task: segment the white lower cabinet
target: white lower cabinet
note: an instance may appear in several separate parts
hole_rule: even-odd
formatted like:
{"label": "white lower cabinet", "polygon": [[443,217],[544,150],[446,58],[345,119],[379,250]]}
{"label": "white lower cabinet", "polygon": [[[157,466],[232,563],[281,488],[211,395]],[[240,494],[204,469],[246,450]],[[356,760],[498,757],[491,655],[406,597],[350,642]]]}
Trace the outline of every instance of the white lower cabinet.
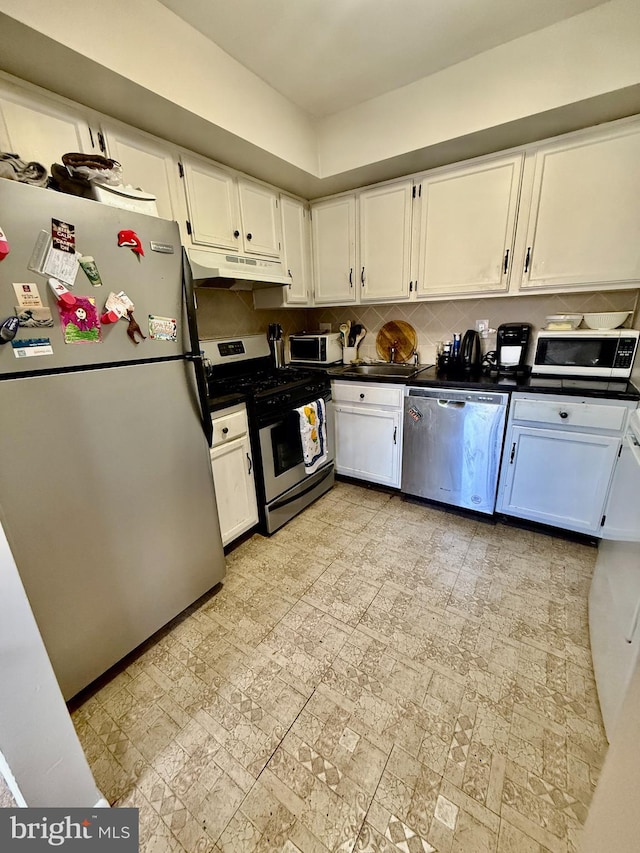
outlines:
{"label": "white lower cabinet", "polygon": [[258,513],[254,477],[253,458],[249,438],[246,411],[244,404],[226,409],[212,416],[214,431],[213,447],[210,452],[223,545],[227,545],[258,522]]}
{"label": "white lower cabinet", "polygon": [[622,431],[626,422],[628,404],[621,401],[513,394],[503,454],[497,509],[501,513],[581,533],[601,535],[604,510],[615,464],[621,445]]}
{"label": "white lower cabinet", "polygon": [[401,469],[403,388],[399,386],[341,381],[332,383],[332,393],[334,401],[336,448],[336,472],[340,474],[396,488],[400,486]]}
{"label": "white lower cabinet", "polygon": [[513,427],[505,451],[508,456],[505,460],[508,479],[501,506],[504,513],[567,529],[585,532],[599,532],[607,491],[620,444],[619,438],[523,427]]}

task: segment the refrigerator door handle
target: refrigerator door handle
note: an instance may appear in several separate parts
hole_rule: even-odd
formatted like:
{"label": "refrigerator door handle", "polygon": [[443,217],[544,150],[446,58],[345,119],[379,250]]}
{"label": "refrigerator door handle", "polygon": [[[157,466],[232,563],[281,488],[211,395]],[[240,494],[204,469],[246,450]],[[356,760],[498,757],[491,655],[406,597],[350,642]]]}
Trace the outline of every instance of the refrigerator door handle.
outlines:
{"label": "refrigerator door handle", "polygon": [[182,252],[182,274],[184,295],[186,310],[190,351],[185,354],[185,358],[193,364],[202,426],[209,448],[213,442],[213,427],[209,410],[206,378],[203,360],[200,350],[200,346],[198,334],[196,310],[191,270],[184,246]]}

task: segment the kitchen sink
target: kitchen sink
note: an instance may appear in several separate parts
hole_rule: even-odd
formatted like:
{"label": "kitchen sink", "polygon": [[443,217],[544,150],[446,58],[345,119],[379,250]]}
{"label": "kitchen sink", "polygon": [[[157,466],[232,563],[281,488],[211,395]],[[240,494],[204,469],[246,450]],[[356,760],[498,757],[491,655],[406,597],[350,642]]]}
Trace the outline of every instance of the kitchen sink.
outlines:
{"label": "kitchen sink", "polygon": [[392,364],[382,363],[380,364],[352,365],[346,368],[342,371],[342,375],[349,376],[399,377],[406,378],[412,377],[421,370],[426,368],[424,365],[420,366],[401,364]]}

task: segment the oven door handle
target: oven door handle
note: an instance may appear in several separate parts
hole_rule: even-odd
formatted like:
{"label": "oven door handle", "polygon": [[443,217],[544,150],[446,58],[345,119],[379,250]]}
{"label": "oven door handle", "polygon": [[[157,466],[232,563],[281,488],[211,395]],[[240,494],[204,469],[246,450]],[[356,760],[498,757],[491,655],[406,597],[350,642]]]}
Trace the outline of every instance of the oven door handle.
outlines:
{"label": "oven door handle", "polygon": [[300,492],[298,492],[294,495],[276,501],[269,505],[269,509],[272,510],[286,506],[302,497],[310,492],[331,475],[334,469],[332,464],[330,465],[327,471],[324,472],[323,476],[316,480],[307,488]]}
{"label": "oven door handle", "polygon": [[183,246],[182,251],[182,278],[188,330],[190,351],[185,353],[185,359],[193,364],[202,427],[209,446],[212,447],[213,439],[213,427],[209,409],[206,378],[203,359],[200,350],[200,344],[198,334],[195,298],[194,293],[193,279],[186,251]]}

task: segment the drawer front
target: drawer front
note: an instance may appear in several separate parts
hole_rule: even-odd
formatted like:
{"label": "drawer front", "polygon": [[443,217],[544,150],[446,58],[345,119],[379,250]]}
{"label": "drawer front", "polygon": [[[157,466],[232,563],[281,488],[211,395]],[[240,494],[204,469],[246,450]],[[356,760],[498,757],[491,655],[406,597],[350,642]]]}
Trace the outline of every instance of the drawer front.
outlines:
{"label": "drawer front", "polygon": [[242,410],[227,414],[223,413],[219,416],[212,417],[213,431],[213,447],[219,446],[246,434],[248,429],[246,410]]}
{"label": "drawer front", "polygon": [[370,405],[390,407],[402,409],[404,386],[370,383],[362,383],[346,381],[333,381],[332,386],[332,395],[335,402],[358,403],[365,405]]}
{"label": "drawer front", "polygon": [[555,426],[593,428],[614,431],[620,431],[624,428],[627,411],[627,407],[606,404],[600,405],[588,403],[576,403],[552,401],[518,400],[514,402],[513,421],[523,421]]}

